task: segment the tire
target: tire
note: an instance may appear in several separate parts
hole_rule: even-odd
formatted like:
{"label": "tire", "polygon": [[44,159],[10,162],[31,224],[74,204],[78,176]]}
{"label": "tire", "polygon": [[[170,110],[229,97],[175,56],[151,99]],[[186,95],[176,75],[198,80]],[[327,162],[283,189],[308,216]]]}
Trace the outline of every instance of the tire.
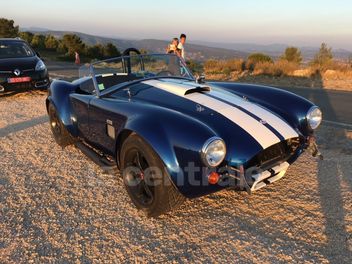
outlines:
{"label": "tire", "polygon": [[[124,142],[121,148],[120,154],[121,174],[123,177],[125,187],[133,203],[139,210],[143,210],[147,217],[157,217],[170,211],[178,207],[185,201],[185,197],[179,192],[172,182],[163,162],[155,152],[142,138],[135,134],[131,134]],[[151,170],[147,168],[157,168]]]}
{"label": "tire", "polygon": [[63,124],[58,116],[56,109],[52,103],[49,103],[48,110],[50,126],[55,140],[57,144],[63,148],[64,148],[75,143],[75,141],[71,134],[69,133]]}

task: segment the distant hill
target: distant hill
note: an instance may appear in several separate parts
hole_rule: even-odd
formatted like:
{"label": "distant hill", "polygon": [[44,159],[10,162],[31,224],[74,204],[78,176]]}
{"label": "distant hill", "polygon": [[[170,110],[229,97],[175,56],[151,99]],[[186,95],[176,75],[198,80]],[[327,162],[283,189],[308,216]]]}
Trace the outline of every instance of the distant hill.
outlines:
{"label": "distant hill", "polygon": [[[264,45],[249,43],[228,43],[216,42],[194,41],[187,44],[187,57],[195,60],[202,61],[213,58],[215,59],[246,58],[250,53],[259,52],[263,52],[277,59],[289,45],[285,44],[276,44]],[[104,44],[110,42],[117,46],[122,51],[128,48],[133,47],[140,49],[145,49],[150,52],[159,53],[164,53],[169,42],[164,40],[151,39],[135,40],[104,37],[91,35],[79,32],[58,31],[54,31],[42,28],[23,28],[20,30],[46,35],[51,34],[60,39],[65,34],[77,34],[87,45],[94,45],[99,43]],[[306,62],[311,60],[319,49],[319,47],[299,47]],[[352,52],[344,49],[333,49],[334,55],[337,59],[348,59],[352,54]]]}
{"label": "distant hill", "polygon": [[[144,49],[150,52],[159,53],[165,53],[166,48],[169,42],[164,40],[149,39],[139,40],[130,40],[124,39],[95,36],[83,33],[77,32],[56,31],[46,30],[29,30],[30,32],[47,35],[50,34],[60,39],[64,34],[76,34],[81,38],[83,42],[89,45],[94,45],[99,43],[104,44],[111,42],[118,47],[120,51],[122,51],[128,48],[133,47],[140,49]],[[191,44],[187,44],[187,57],[199,61],[203,61],[209,59],[244,58],[248,56],[247,52],[238,51],[231,49],[203,46],[205,45]]]}

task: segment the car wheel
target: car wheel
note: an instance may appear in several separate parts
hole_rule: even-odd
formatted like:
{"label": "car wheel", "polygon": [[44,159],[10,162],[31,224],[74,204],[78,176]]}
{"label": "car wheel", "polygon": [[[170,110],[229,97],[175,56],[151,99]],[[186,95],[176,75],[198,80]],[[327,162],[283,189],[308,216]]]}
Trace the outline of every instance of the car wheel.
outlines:
{"label": "car wheel", "polygon": [[122,146],[120,153],[121,174],[122,174],[125,186],[132,201],[137,208],[144,211],[148,217],[157,217],[179,206],[185,201],[185,197],[180,193],[174,185],[169,176],[162,161],[152,148],[140,137],[136,134],[132,134],[125,141]]}
{"label": "car wheel", "polygon": [[50,125],[54,138],[58,145],[59,145],[64,148],[65,147],[74,143],[75,141],[73,137],[71,135],[67,130],[59,118],[56,109],[53,104],[50,103],[48,108]]}

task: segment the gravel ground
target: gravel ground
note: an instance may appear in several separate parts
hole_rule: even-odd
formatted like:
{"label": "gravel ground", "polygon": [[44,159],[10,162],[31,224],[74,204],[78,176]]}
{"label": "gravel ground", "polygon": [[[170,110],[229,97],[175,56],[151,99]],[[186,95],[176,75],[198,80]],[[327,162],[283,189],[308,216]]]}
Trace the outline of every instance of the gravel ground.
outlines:
{"label": "gravel ground", "polygon": [[352,177],[351,172],[352,150],[352,131],[327,127],[320,128],[319,134],[325,161],[318,161],[305,154],[289,169],[286,178],[251,196],[233,191],[225,191],[188,202],[178,210],[158,219],[147,219],[133,207],[118,176],[105,174],[74,147],[63,150],[55,144],[50,132],[44,104],[45,93],[31,93],[0,98],[0,245],[0,263],[101,263],[193,262],[198,263],[228,262],[235,263],[352,263]]}

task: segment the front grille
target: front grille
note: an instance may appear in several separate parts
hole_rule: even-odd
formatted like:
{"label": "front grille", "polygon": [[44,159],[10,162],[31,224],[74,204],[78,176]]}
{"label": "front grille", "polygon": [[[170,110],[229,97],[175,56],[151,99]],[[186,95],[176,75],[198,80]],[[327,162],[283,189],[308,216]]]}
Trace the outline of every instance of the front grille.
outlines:
{"label": "front grille", "polygon": [[30,68],[28,69],[20,69],[21,73],[20,76],[17,76],[15,75],[13,69],[12,71],[6,70],[8,71],[0,71],[0,74],[6,75],[6,77],[20,77],[24,75],[29,75],[27,74],[35,73],[35,69],[34,68]]}
{"label": "front grille", "polygon": [[247,168],[256,167],[264,168],[269,167],[270,167],[274,164],[280,161],[281,162],[286,160],[295,153],[300,144],[300,139],[298,138],[294,138],[279,143],[272,146],[264,150],[257,155],[247,164]]}

